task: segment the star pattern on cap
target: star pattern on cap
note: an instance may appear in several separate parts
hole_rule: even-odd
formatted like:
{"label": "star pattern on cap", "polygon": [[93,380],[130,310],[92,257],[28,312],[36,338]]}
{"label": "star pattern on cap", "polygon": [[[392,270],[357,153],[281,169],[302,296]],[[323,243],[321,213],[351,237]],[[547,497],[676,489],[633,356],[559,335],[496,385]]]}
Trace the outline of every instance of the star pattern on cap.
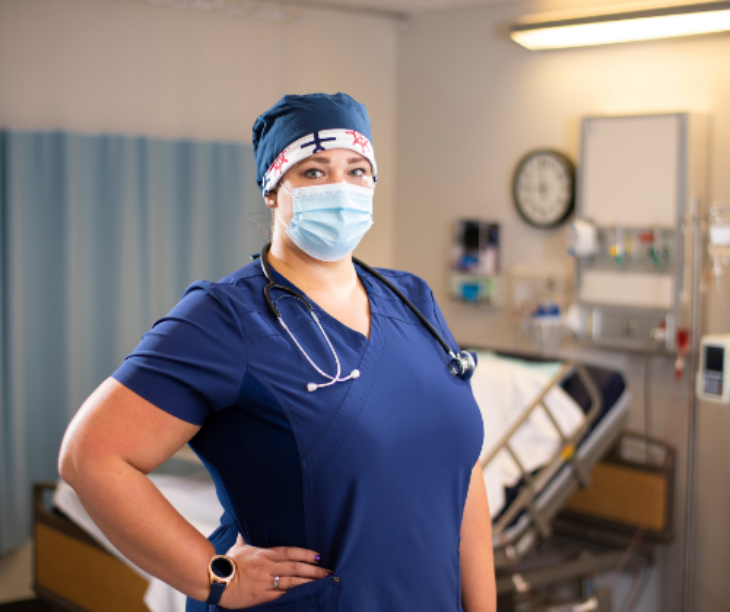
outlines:
{"label": "star pattern on cap", "polygon": [[288,161],[285,155],[287,152],[288,148],[283,150],[274,161],[269,169],[269,172],[279,172],[281,175],[283,172],[283,167]]}
{"label": "star pattern on cap", "polygon": [[359,145],[362,149],[363,154],[367,152],[367,148],[371,145],[365,136],[354,130],[348,130],[345,132],[353,137],[353,146]]}

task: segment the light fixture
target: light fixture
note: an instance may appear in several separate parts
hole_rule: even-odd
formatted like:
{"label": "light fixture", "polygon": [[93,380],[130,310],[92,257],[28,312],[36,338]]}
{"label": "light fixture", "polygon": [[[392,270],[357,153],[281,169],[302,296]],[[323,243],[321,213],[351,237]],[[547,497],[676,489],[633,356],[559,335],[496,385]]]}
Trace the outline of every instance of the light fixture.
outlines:
{"label": "light fixture", "polygon": [[599,45],[730,31],[730,1],[682,5],[551,20],[519,23],[512,28],[510,35],[513,40],[530,50],[540,50]]}

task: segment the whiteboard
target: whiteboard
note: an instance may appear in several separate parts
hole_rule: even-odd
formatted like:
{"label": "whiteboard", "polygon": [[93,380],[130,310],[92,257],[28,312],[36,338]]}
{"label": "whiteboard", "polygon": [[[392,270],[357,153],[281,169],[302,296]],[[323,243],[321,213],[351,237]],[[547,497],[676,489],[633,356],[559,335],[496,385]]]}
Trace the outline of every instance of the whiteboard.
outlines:
{"label": "whiteboard", "polygon": [[632,227],[676,227],[680,191],[681,115],[656,115],[652,116],[592,118],[584,119],[581,173],[581,216],[603,226],[622,225]]}

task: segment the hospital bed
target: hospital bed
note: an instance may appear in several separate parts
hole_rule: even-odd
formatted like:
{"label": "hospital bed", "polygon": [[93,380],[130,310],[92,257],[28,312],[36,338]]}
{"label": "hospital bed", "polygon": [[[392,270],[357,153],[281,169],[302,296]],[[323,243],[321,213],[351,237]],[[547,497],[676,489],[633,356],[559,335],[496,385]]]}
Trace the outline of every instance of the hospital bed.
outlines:
{"label": "hospital bed", "polygon": [[[493,378],[495,370],[508,379],[502,386],[512,384],[522,388],[521,397],[508,394],[507,401],[512,406],[507,423],[502,423],[497,436],[485,431],[485,443],[480,458],[483,468],[492,511],[495,565],[498,569],[513,565],[551,535],[553,521],[577,489],[589,485],[591,470],[616,442],[625,425],[630,394],[620,373],[573,362],[549,362],[531,357],[477,351],[480,366],[472,379],[474,393],[482,411],[486,430],[491,424],[495,401],[499,402],[500,394],[485,378]],[[504,462],[510,465],[506,477],[499,468]],[[536,447],[537,457],[531,456]]]}
{"label": "hospital bed", "polygon": [[[495,559],[502,591],[515,586],[515,572],[508,572],[507,583],[498,571],[514,567],[551,534],[553,521],[577,487],[588,483],[590,470],[617,440],[625,421],[629,394],[619,373],[574,363],[546,362],[523,356],[501,355],[479,351],[480,366],[471,383],[485,420],[485,441],[481,457],[492,509]],[[71,488],[64,484],[35,486],[35,589],[39,596],[53,604],[56,610],[72,612],[112,612],[120,610],[135,612],[184,612],[184,597],[163,583],[145,574],[121,556],[89,519]],[[166,476],[154,476],[154,481],[174,506],[206,536],[214,530],[222,513],[211,481],[197,476],[190,480]],[[186,449],[176,458],[193,462],[192,452]]]}
{"label": "hospital bed", "polygon": [[[91,520],[71,487],[62,481],[58,483],[37,483],[34,488],[34,588],[38,596],[52,605],[55,612],[185,612],[185,596],[135,566],[118,551]],[[217,528],[223,510],[217,498],[213,482],[200,468],[187,476],[153,473],[150,478],[167,500],[199,531],[207,536]],[[176,463],[200,462],[187,447],[174,459]],[[173,465],[169,471],[181,472],[180,465]]]}

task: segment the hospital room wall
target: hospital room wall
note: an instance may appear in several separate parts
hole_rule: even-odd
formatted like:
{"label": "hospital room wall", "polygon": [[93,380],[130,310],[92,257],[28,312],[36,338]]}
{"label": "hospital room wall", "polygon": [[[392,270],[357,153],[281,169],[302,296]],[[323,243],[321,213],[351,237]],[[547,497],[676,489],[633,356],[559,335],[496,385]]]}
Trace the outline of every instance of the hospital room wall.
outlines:
{"label": "hospital room wall", "polygon": [[[552,261],[569,268],[563,229],[539,230],[529,227],[517,214],[511,201],[511,179],[518,160],[531,149],[550,146],[577,159],[580,117],[595,114],[622,114],[688,110],[708,113],[712,121],[710,152],[710,197],[730,201],[730,81],[727,77],[730,37],[726,35],[608,47],[531,53],[508,40],[508,26],[520,16],[545,9],[548,3],[515,2],[489,7],[435,13],[413,20],[399,39],[398,157],[396,266],[427,278],[457,339],[465,343],[505,349],[516,348],[508,307],[494,312],[448,301],[447,269],[453,220],[472,217],[500,222],[503,232],[503,267]],[[730,560],[730,530],[726,527],[730,509],[730,418],[726,408],[704,403],[699,406],[697,488],[698,528],[696,576],[697,610],[716,612],[730,607],[730,584],[724,574]],[[685,458],[683,425],[678,462],[675,543],[659,551],[658,570],[653,577],[642,610],[678,611],[681,582]],[[570,349],[581,358],[625,370],[633,394],[629,427],[640,432],[644,427],[643,386],[645,357],[617,352]],[[670,359],[655,357],[649,361],[651,434],[665,438],[673,390]],[[711,289],[706,331],[730,332]],[[651,592],[659,599],[651,605]],[[549,8],[561,8],[556,1]]]}
{"label": "hospital room wall", "polygon": [[[96,0],[0,0],[0,129],[61,130],[80,133],[138,135],[156,138],[210,140],[251,144],[251,127],[256,117],[283,95],[290,93],[345,91],[367,104],[375,128],[374,135],[382,177],[378,189],[379,221],[359,250],[363,259],[382,266],[391,265],[393,244],[394,160],[397,32],[392,20],[340,12],[292,10],[282,22],[217,15],[193,10],[169,9],[132,1]],[[0,602],[30,596],[30,556],[26,546],[14,555],[0,559]],[[231,270],[248,262],[231,262]]]}
{"label": "hospital room wall", "polygon": [[32,130],[56,129],[86,133],[130,134],[164,138],[232,141],[250,144],[253,120],[283,95],[290,93],[346,91],[367,105],[372,119],[380,171],[378,223],[363,243],[358,254],[374,264],[386,266],[392,264],[394,187],[393,180],[396,98],[396,30],[393,20],[344,12],[286,9],[279,19],[248,19],[189,9],[172,9],[136,2],[97,0],[3,0],[0,4],[0,128]]}

